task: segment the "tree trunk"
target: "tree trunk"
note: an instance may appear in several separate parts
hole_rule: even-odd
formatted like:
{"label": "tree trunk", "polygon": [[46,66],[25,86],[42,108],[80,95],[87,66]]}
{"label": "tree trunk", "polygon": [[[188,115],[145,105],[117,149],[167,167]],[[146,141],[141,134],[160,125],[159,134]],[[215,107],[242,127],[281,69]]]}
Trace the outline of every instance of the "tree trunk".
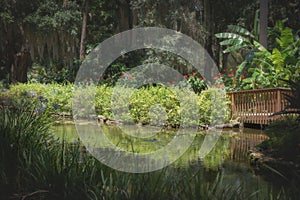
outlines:
{"label": "tree trunk", "polygon": [[260,0],[260,18],[259,16],[260,26],[259,41],[266,49],[267,47],[267,35],[268,11],[268,0]]}
{"label": "tree trunk", "polygon": [[129,2],[126,0],[121,0],[119,6],[119,19],[118,31],[121,32],[128,30],[131,28],[131,12]]}
{"label": "tree trunk", "polygon": [[[206,32],[207,32],[205,44],[204,46],[207,52],[211,57],[213,56],[212,47],[213,43],[212,41],[213,27],[212,14],[212,10],[211,1],[207,0],[204,0],[204,24]],[[205,61],[204,72],[204,76],[208,78],[209,77],[211,77],[212,70],[212,66],[211,59],[206,57],[204,63]]]}
{"label": "tree trunk", "polygon": [[27,82],[27,73],[28,69],[31,64],[31,61],[30,50],[28,46],[25,41],[26,41],[25,35],[24,33],[23,26],[20,24],[14,24],[9,28],[8,32],[7,32],[9,36],[7,42],[6,54],[7,60],[7,68],[9,72],[9,82],[11,83],[22,82],[22,83]]}
{"label": "tree trunk", "polygon": [[88,9],[88,0],[84,0],[83,5],[83,9],[82,26],[81,36],[80,49],[80,60],[82,61],[85,57],[85,49],[86,33],[87,25]]}

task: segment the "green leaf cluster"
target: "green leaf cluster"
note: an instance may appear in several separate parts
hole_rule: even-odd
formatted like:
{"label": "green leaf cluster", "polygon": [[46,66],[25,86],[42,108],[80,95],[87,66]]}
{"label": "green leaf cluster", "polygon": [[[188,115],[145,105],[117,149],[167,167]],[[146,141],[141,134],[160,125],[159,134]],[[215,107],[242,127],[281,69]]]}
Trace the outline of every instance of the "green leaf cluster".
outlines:
{"label": "green leaf cluster", "polygon": [[50,31],[66,31],[74,35],[78,34],[80,30],[79,28],[81,20],[81,13],[80,9],[78,5],[75,1],[68,1],[64,3],[62,1],[60,4],[55,1],[51,0],[50,1],[40,2],[38,8],[24,19],[27,23],[34,25],[37,29],[45,32]]}
{"label": "green leaf cluster", "polygon": [[[298,78],[300,73],[300,42],[299,38],[291,28],[285,27],[283,21],[278,21],[274,27],[269,32],[270,37],[269,40],[271,43],[269,48],[265,48],[257,41],[255,36],[242,27],[233,25],[228,26],[228,29],[232,32],[224,33],[219,33],[215,35],[216,37],[224,40],[220,42],[220,45],[228,47],[224,51],[224,53],[229,53],[235,51],[239,51],[246,52],[245,60],[241,64],[236,67],[236,73],[234,77],[237,81],[235,90],[244,89],[269,88],[274,87],[284,87],[289,86],[281,79],[290,80],[294,80]],[[242,74],[245,78],[241,79]]]}
{"label": "green leaf cluster", "polygon": [[270,125],[267,130],[267,133],[270,138],[270,139],[263,142],[260,146],[262,148],[270,152],[276,157],[283,157],[287,160],[293,161],[297,164],[299,164],[300,162],[300,151],[299,147],[300,141],[300,124],[298,120],[294,117],[292,116],[288,116],[283,119],[284,120],[277,121]]}
{"label": "green leaf cluster", "polygon": [[[228,122],[230,118],[230,112],[228,100],[225,94],[216,88],[210,88],[197,95],[190,90],[184,91],[179,88],[169,88],[161,86],[149,86],[134,90],[131,88],[124,88],[113,87],[106,85],[101,85],[94,88],[90,87],[83,88],[82,90],[76,90],[80,96],[81,101],[87,105],[95,105],[96,114],[112,118],[116,117],[121,120],[130,122],[146,124],[155,124],[176,126],[180,125],[191,126],[217,124],[224,122]],[[54,114],[72,114],[73,84],[66,84],[62,85],[55,83],[44,84],[36,83],[29,83],[23,84],[12,85],[10,89],[1,93],[1,99],[17,104],[21,101],[27,101],[41,104],[44,108],[43,112]],[[83,109],[79,115],[86,115],[87,109]],[[92,100],[88,96],[95,95],[93,102],[87,102]]]}

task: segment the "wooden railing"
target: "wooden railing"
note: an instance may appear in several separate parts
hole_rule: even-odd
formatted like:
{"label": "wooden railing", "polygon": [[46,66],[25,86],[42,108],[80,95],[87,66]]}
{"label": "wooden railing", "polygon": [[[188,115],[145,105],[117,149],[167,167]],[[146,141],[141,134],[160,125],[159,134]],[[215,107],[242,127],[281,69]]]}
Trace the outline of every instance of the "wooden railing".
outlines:
{"label": "wooden railing", "polygon": [[238,118],[241,122],[253,124],[257,124],[266,125],[271,123],[269,122],[275,121],[283,116],[274,116],[270,117],[271,115],[284,109],[288,104],[288,103],[284,97],[284,94],[291,94],[291,90],[287,88],[271,88],[269,89],[260,89],[232,92],[227,93],[231,101],[231,106],[232,114],[233,118]]}
{"label": "wooden railing", "polygon": [[232,137],[231,140],[231,146],[230,157],[232,160],[239,161],[249,161],[249,157],[248,159],[247,156],[249,152],[249,150],[253,149],[255,146],[261,143],[267,139],[269,138],[265,134],[257,133],[247,133],[245,134],[239,134],[238,137]]}

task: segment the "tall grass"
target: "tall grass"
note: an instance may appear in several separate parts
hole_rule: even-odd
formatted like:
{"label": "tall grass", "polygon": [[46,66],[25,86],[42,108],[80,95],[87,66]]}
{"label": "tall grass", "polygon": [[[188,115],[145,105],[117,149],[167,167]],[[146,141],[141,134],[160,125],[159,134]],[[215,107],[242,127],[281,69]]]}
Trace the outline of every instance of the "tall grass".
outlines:
{"label": "tall grass", "polygon": [[[258,191],[247,191],[242,184],[230,184],[223,182],[223,174],[214,172],[207,176],[203,176],[205,172],[203,167],[195,165],[185,168],[170,166],[158,171],[142,174],[133,174],[116,171],[103,165],[86,152],[79,141],[70,143],[65,140],[58,140],[53,138],[49,128],[51,124],[47,115],[34,113],[34,108],[29,107],[25,104],[14,108],[0,107],[0,135],[1,139],[0,148],[0,199],[8,199],[12,198],[21,199],[267,199]],[[273,198],[270,194],[269,199],[277,199]]]}

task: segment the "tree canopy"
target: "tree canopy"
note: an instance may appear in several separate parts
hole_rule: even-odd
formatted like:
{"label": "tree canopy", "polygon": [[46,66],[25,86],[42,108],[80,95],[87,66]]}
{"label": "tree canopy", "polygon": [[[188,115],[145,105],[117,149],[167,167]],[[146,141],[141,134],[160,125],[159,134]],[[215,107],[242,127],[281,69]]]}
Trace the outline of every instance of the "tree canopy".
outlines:
{"label": "tree canopy", "polygon": [[[80,62],[90,50],[105,39],[115,34],[135,27],[148,26],[156,26],[169,28],[182,32],[202,44],[218,65],[225,67],[229,64],[227,55],[221,55],[223,50],[214,34],[226,30],[228,25],[235,24],[240,25],[249,30],[254,30],[256,12],[259,8],[259,1],[234,0],[230,1],[220,0],[213,1],[205,0],[167,0],[163,1],[155,0],[144,1],[138,0],[97,0],[93,1],[87,0],[34,0],[30,1],[20,0],[1,0],[0,17],[0,69],[1,73],[0,78],[12,82],[27,82],[27,70],[34,64],[42,66],[47,70],[54,69],[58,70],[66,69],[71,72],[68,79],[72,80]],[[296,31],[300,28],[298,21],[300,17],[299,4],[298,0],[289,0],[283,3],[278,0],[269,0],[268,26],[274,26],[276,21],[287,19],[287,25]]]}

